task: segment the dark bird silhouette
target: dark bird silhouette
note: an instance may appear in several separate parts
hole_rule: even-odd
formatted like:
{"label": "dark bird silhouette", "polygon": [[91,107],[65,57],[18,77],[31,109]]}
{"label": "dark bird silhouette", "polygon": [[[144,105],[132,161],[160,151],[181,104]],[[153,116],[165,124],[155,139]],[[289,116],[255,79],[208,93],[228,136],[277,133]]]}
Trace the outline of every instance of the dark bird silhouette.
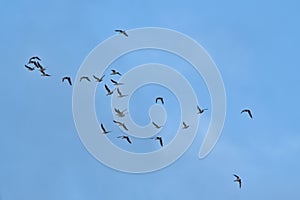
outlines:
{"label": "dark bird silhouette", "polygon": [[104,75],[100,78],[94,75],[93,74],[93,78],[97,81],[95,82],[102,82],[105,75]]}
{"label": "dark bird silhouette", "polygon": [[132,144],[132,143],[129,137],[127,136],[119,136],[116,138],[125,139],[126,139],[128,143]]}
{"label": "dark bird silhouette", "polygon": [[31,67],[25,64],[25,67],[30,71],[32,71],[36,68],[32,67]]}
{"label": "dark bird silhouette", "polygon": [[162,137],[154,137],[156,138],[152,138],[159,141],[161,147],[163,147],[163,142]]}
{"label": "dark bird silhouette", "polygon": [[66,76],[62,78],[62,82],[64,82],[66,79],[68,81],[69,85],[72,85],[71,78],[67,76]]}
{"label": "dark bird silhouette", "polygon": [[39,71],[44,71],[47,69],[45,68],[37,61],[32,61],[32,62],[35,66],[35,67],[39,68]]}
{"label": "dark bird silhouette", "polygon": [[239,188],[241,188],[242,183],[241,179],[238,175],[232,174],[237,178],[233,181],[236,182],[240,183],[239,184]]}
{"label": "dark bird silhouette", "polygon": [[160,101],[161,101],[162,104],[164,104],[164,101],[162,97],[157,97],[155,101],[157,104],[159,100]]}
{"label": "dark bird silhouette", "polygon": [[52,75],[46,73],[45,71],[41,71],[42,75],[41,73],[41,76],[47,76],[45,77],[50,76]]}
{"label": "dark bird silhouette", "polygon": [[90,82],[92,80],[88,79],[90,78],[86,76],[82,76],[81,78],[80,76],[80,82],[85,79],[86,80]]}
{"label": "dark bird silhouette", "polygon": [[106,96],[112,95],[115,89],[114,90],[110,90],[106,84],[105,83],[105,88],[107,92]]}
{"label": "dark bird silhouette", "polygon": [[159,129],[163,126],[157,124],[154,122],[151,123],[155,126],[155,128]]}
{"label": "dark bird silhouette", "polygon": [[111,75],[117,75],[121,76],[121,73],[117,71],[114,69],[112,69],[111,72],[110,76]]}
{"label": "dark bird silhouette", "polygon": [[111,78],[111,82],[116,86],[123,85],[125,83],[121,83],[116,81],[112,79]]}
{"label": "dark bird silhouette", "polygon": [[249,109],[245,109],[241,111],[241,114],[245,112],[247,112],[251,119],[252,118],[253,118],[251,111]]}
{"label": "dark bird silhouette", "polygon": [[35,62],[32,60],[37,60],[41,61],[41,60],[38,56],[34,56],[30,58],[28,62],[28,64]]}
{"label": "dark bird silhouette", "polygon": [[106,133],[112,132],[105,129],[103,124],[101,122],[101,126],[100,124],[102,131],[103,134],[108,134]]}
{"label": "dark bird silhouette", "polygon": [[201,114],[206,110],[208,110],[206,108],[202,109],[197,105],[198,113],[196,114]]}
{"label": "dark bird silhouette", "polygon": [[128,37],[128,35],[125,30],[122,30],[118,29],[114,31],[117,32],[124,35],[124,36]]}
{"label": "dark bird silhouette", "polygon": [[121,89],[117,88],[118,97],[120,98],[128,96],[128,95],[123,94],[120,90]]}
{"label": "dark bird silhouette", "polygon": [[128,129],[125,124],[125,123],[114,120],[113,121],[114,123],[121,127],[123,127],[124,130],[128,131]]}
{"label": "dark bird silhouette", "polygon": [[115,111],[117,116],[120,117],[124,117],[126,113],[124,112],[128,109],[125,109],[122,111],[116,108],[114,108]]}
{"label": "dark bird silhouette", "polygon": [[184,121],[183,123],[183,127],[181,128],[185,129],[189,128],[189,124],[188,126]]}

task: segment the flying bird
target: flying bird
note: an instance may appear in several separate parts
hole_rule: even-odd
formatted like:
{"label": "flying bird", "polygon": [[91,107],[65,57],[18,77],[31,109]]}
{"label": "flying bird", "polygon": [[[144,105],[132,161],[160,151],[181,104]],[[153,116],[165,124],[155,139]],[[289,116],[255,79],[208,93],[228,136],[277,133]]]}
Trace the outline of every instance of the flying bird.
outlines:
{"label": "flying bird", "polygon": [[115,90],[114,88],[114,90],[110,90],[106,84],[105,83],[105,88],[107,92],[106,96],[112,95]]}
{"label": "flying bird", "polygon": [[243,112],[247,112],[251,119],[252,118],[253,118],[251,111],[249,109],[245,109],[241,111],[241,115]]}
{"label": "flying bird", "polygon": [[209,110],[205,108],[203,109],[201,109],[197,104],[198,113],[196,114],[202,114],[205,110]]}
{"label": "flying bird", "polygon": [[39,72],[40,70],[41,72],[46,70],[46,68],[45,68],[37,61],[32,61],[33,64],[38,68],[39,68]]}
{"label": "flying bird", "polygon": [[31,67],[25,64],[25,67],[30,71],[32,71],[36,68],[32,67]]}
{"label": "flying bird", "polygon": [[160,101],[161,101],[162,104],[164,104],[164,101],[162,97],[157,97],[155,101],[157,104],[159,100]]}
{"label": "flying bird", "polygon": [[235,178],[234,182],[238,182],[239,184],[239,188],[241,188],[242,183],[241,178],[237,175],[233,174],[234,177],[235,175],[236,179]]}
{"label": "flying bird", "polygon": [[103,135],[104,134],[108,134],[106,133],[112,132],[105,129],[103,124],[101,122],[101,127]]}
{"label": "flying bird", "polygon": [[66,79],[68,81],[69,85],[72,85],[71,78],[67,76],[66,76],[62,78],[62,82],[64,82]]}
{"label": "flying bird", "polygon": [[85,79],[86,80],[90,82],[92,80],[88,79],[90,78],[86,76],[82,76],[81,78],[80,76],[80,82]]}
{"label": "flying bird", "polygon": [[155,127],[155,128],[159,129],[163,126],[156,124],[156,123],[152,121],[152,123]]}
{"label": "flying bird", "polygon": [[127,136],[119,136],[116,138],[126,139],[128,143],[132,144],[132,143],[129,137]]}
{"label": "flying bird", "polygon": [[125,123],[114,120],[113,121],[114,123],[121,127],[123,127],[127,132],[128,130],[128,129],[125,124]]}
{"label": "flying bird", "polygon": [[115,111],[117,116],[120,117],[124,117],[126,113],[123,113],[128,109],[124,109],[123,111],[118,110],[120,109],[114,108]]}
{"label": "flying bird", "polygon": [[124,36],[128,37],[128,35],[125,30],[118,30],[120,29],[114,31],[117,32],[124,35]]}
{"label": "flying bird", "polygon": [[163,147],[163,142],[162,137],[154,137],[156,138],[151,138],[157,140],[159,141],[161,147]]}
{"label": "flying bird", "polygon": [[114,69],[112,69],[111,72],[110,76],[111,75],[117,75],[121,76],[121,73],[117,71]]}
{"label": "flying bird", "polygon": [[121,83],[116,81],[112,79],[111,78],[111,82],[116,86],[123,85],[125,83]]}
{"label": "flying bird", "polygon": [[129,95],[126,95],[122,94],[122,93],[118,87],[117,89],[118,97],[120,98],[128,96]]}
{"label": "flying bird", "polygon": [[105,75],[101,75],[103,76],[100,78],[94,75],[93,74],[93,78],[97,81],[95,82],[102,82]]}
{"label": "flying bird", "polygon": [[184,121],[183,123],[183,127],[181,128],[185,129],[189,128],[189,124],[188,126]]}

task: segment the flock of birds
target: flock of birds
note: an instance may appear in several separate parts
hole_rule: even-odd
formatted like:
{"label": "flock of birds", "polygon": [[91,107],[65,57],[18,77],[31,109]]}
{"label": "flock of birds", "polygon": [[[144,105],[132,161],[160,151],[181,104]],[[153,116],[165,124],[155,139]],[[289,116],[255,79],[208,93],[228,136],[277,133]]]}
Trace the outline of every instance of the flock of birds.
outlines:
{"label": "flock of birds", "polygon": [[[41,65],[41,60],[38,56],[34,56],[30,58],[25,66],[29,71],[34,71],[36,68],[41,74],[41,76],[47,77],[52,76],[46,72],[46,68]],[[111,83],[116,87],[114,89],[110,89],[107,84],[103,85],[106,91],[106,96],[111,96],[116,90],[119,98],[121,98],[128,96],[128,95],[122,93],[119,86],[123,85],[124,83],[119,82],[113,79],[110,79]],[[116,115],[120,118],[124,117],[127,109],[121,110],[117,108],[114,108]],[[126,131],[128,131],[128,129],[124,122],[113,120],[113,123],[122,128]],[[129,144],[133,144],[131,138],[127,135],[120,135],[122,136],[117,136],[117,138],[126,140]],[[234,182],[237,182],[240,189],[242,186],[242,180],[238,175],[234,174],[232,175],[235,177]],[[164,145],[162,136],[157,136],[149,139],[157,140],[162,148]],[[62,82],[67,81],[70,86],[72,86],[72,80],[70,76],[65,76],[61,78]],[[92,75],[92,76],[96,82],[103,82],[105,76],[104,73],[101,77],[95,76],[97,75]],[[101,122],[100,127],[102,131],[102,134],[107,134],[113,132],[105,128],[103,123]],[[250,118],[253,118],[251,110],[247,109],[243,109],[240,114],[247,113]],[[156,97],[155,103],[159,103],[159,101],[162,105],[165,103],[163,97]],[[197,104],[197,114],[203,114],[208,108],[201,109]],[[112,68],[110,75],[115,75],[122,76],[122,74],[116,70]],[[127,37],[129,36],[125,30],[116,30],[114,31]],[[80,76],[80,82],[84,80],[89,82],[91,81],[90,77],[86,76]],[[186,129],[190,127],[184,120],[182,123],[182,129]],[[157,129],[164,127],[152,121],[153,126]]]}

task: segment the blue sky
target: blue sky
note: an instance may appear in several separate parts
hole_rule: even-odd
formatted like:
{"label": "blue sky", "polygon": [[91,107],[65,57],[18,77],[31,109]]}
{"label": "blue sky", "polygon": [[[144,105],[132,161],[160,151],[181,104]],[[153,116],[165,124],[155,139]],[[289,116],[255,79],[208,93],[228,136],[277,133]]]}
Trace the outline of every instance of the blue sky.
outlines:
{"label": "blue sky", "polygon": [[[299,61],[298,56],[300,41],[299,16],[299,1],[225,1],[187,1],[181,2],[152,0],[154,1],[44,1],[4,1],[0,2],[1,46],[1,88],[2,94],[0,100],[2,106],[0,144],[0,198],[5,199],[121,199],[272,199],[298,199],[300,195],[298,183],[299,176],[300,131],[298,105],[300,101],[299,88]],[[116,171],[105,166],[91,156],[80,141],[74,124],[72,112],[72,88],[60,81],[65,74],[75,78],[77,71],[85,58],[95,46],[114,34],[114,28],[130,29],[150,26],[169,28],[181,32],[193,38],[205,48],[218,67],[223,78],[227,97],[227,112],[225,125],[219,141],[209,156],[202,160],[197,159],[198,151],[203,139],[203,133],[209,122],[209,111],[203,115],[204,121],[194,142],[185,154],[176,162],[163,170],[146,174],[129,174]],[[39,55],[52,77],[45,78],[34,72],[29,72],[23,67],[30,56]],[[120,58],[117,62],[123,65],[168,58],[168,55],[149,52],[149,59],[143,59],[137,55]],[[233,173],[239,174],[243,180],[243,188],[239,189],[233,182]],[[244,108],[250,108],[253,112],[254,119],[250,120],[239,112]],[[200,79],[200,88],[204,88],[204,106],[210,107],[209,95]]]}

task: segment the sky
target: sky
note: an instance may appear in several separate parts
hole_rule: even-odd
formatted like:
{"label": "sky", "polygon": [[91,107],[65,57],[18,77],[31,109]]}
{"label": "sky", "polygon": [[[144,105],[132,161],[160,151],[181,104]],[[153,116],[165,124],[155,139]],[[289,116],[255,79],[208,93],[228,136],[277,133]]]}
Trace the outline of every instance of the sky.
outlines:
{"label": "sky", "polygon": [[[300,43],[299,12],[300,3],[296,1],[207,1],[94,1],[12,1],[4,0],[0,2],[1,46],[1,102],[0,165],[0,199],[10,200],[23,199],[70,199],[74,200],[89,199],[209,199],[267,199],[278,200],[285,199],[294,200],[299,199],[300,135],[298,104],[300,100],[299,89],[299,47]],[[189,149],[176,162],[161,170],[143,174],[130,174],[111,169],[97,160],[86,150],[77,132],[72,113],[72,98],[73,88],[60,81],[62,77],[68,75],[74,80],[79,69],[86,57],[97,45],[115,34],[114,29],[123,29],[128,30],[143,27],[158,27],[171,29],[187,35],[203,46],[217,66],[223,79],[227,100],[227,110],[225,124],[220,138],[212,152],[202,160],[198,159],[198,152],[210,119],[210,96],[201,76],[194,80],[193,71],[189,71],[185,62],[164,52],[147,50],[123,56],[112,64],[125,74],[131,67],[147,62],[155,62],[167,64],[178,70],[189,79],[196,81],[195,90],[203,106],[209,109],[202,115],[198,133]],[[149,117],[144,114],[151,103],[147,95],[156,95],[148,92],[147,86],[134,93],[130,104],[133,118],[140,124],[149,123]],[[165,109],[170,113],[166,130],[172,130],[171,124],[179,123],[176,99],[168,91],[154,85],[154,90],[169,97],[174,103]],[[51,77],[41,77],[37,71],[29,72],[24,66],[30,57],[38,54]],[[125,145],[124,141],[111,138],[115,144],[132,152],[160,150],[158,145],[135,149]],[[234,181],[233,174],[238,174],[244,183],[240,190]],[[251,108],[253,115],[253,119],[239,112],[245,108]],[[96,101],[104,96],[103,86],[99,86]],[[101,110],[107,102],[96,104],[96,110]],[[166,143],[173,138],[168,134]]]}

